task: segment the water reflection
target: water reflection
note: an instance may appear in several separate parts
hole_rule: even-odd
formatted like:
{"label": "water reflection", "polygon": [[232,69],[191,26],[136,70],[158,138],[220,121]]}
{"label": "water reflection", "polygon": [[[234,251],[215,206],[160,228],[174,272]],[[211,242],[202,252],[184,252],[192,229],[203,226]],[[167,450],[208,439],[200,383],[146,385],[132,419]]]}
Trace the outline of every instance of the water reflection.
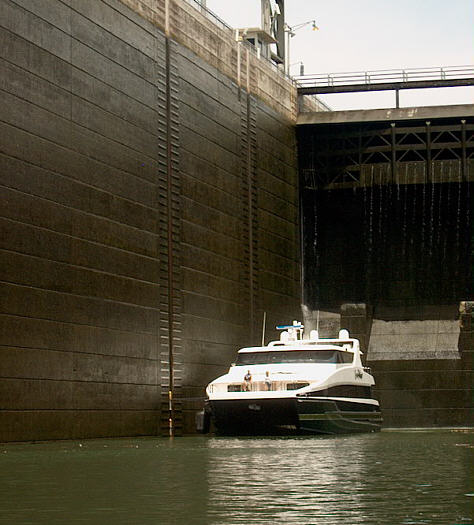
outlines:
{"label": "water reflection", "polygon": [[[209,442],[209,448],[221,450],[221,454],[213,453],[210,457],[208,486],[211,505],[211,515],[220,516],[225,508],[232,516],[228,523],[247,523],[249,513],[258,517],[259,523],[311,523],[315,520],[319,523],[367,523],[367,515],[361,501],[367,470],[366,456],[361,447],[363,440],[356,436],[338,438],[308,438],[269,440],[213,440]],[[232,491],[229,491],[228,479],[233,479]]]}
{"label": "water reflection", "polygon": [[384,524],[392,525],[427,524],[474,524],[474,432],[439,432],[395,432],[337,437],[251,438],[190,437],[171,440],[163,438],[52,443],[32,445],[0,445],[0,524],[16,525],[37,524],[57,525],[83,523],[90,525],[123,524],[152,525],[204,525],[315,524],[319,525]]}
{"label": "water reflection", "polygon": [[212,439],[207,443],[212,452],[209,456],[209,511],[212,523],[233,524],[249,523],[249,516],[253,516],[251,523],[296,523],[333,525],[338,524],[424,524],[473,523],[472,501],[465,495],[468,486],[473,487],[474,447],[472,433],[467,447],[457,447],[452,434],[426,433],[384,433],[357,436],[286,439]]}

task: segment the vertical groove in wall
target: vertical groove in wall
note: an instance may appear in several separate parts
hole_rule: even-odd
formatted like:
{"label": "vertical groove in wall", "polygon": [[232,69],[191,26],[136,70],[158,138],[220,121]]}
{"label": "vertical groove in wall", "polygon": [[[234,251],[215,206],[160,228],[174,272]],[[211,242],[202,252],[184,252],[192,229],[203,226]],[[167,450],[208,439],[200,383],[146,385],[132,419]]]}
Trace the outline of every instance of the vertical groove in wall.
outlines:
{"label": "vertical groove in wall", "polygon": [[163,109],[165,114],[165,127],[163,131],[165,147],[161,147],[162,158],[160,164],[160,225],[159,229],[160,247],[160,318],[161,408],[161,434],[170,433],[170,418],[174,434],[181,433],[182,424],[180,393],[182,373],[181,294],[180,263],[180,184],[179,161],[179,76],[175,58],[176,52],[176,44],[166,38],[164,79],[166,91],[166,97]]}
{"label": "vertical groove in wall", "polygon": [[257,185],[256,168],[257,150],[256,127],[256,100],[246,93],[241,102],[241,147],[242,179],[243,229],[243,274],[243,302],[248,312],[248,322],[250,343],[254,343],[255,334],[256,316],[258,308],[258,244],[257,233],[258,229],[257,220]]}

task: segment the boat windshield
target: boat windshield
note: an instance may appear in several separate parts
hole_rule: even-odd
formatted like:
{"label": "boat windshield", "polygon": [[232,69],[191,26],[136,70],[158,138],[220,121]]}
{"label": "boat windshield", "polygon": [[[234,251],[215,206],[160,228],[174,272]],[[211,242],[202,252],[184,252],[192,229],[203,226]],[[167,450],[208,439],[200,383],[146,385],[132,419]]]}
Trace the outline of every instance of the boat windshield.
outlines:
{"label": "boat windshield", "polygon": [[285,363],[328,363],[332,364],[343,363],[352,363],[353,359],[353,354],[348,352],[333,350],[294,350],[290,351],[277,351],[251,352],[239,353],[237,357],[236,365],[272,364]]}

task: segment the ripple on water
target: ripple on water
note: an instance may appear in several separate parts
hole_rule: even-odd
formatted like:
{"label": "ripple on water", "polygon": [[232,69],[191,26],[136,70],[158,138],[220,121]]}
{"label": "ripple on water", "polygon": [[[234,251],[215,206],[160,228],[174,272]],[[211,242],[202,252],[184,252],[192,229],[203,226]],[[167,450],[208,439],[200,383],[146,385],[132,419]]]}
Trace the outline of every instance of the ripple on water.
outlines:
{"label": "ripple on water", "polygon": [[472,472],[474,465],[474,433],[463,434],[463,446],[458,446],[459,435],[448,432],[384,432],[377,434],[335,437],[271,438],[246,438],[194,437],[171,440],[161,439],[89,441],[74,443],[4,446],[0,467],[0,524],[26,525],[31,523],[53,525],[84,523],[89,525],[120,524],[253,525],[265,524],[310,525],[397,525],[424,524],[437,525],[472,524],[474,487]]}

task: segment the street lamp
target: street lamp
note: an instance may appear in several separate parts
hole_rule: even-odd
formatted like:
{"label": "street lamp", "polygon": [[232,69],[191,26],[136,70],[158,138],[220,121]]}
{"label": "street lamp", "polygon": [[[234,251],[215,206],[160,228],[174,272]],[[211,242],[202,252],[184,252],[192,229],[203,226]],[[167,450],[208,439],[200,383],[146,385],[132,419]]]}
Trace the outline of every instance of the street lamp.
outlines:
{"label": "street lamp", "polygon": [[292,66],[299,65],[299,76],[303,76],[304,74],[304,65],[303,61],[300,61],[290,64],[290,70]]}
{"label": "street lamp", "polygon": [[285,23],[284,28],[286,35],[286,50],[285,67],[285,71],[287,75],[289,75],[290,61],[290,38],[294,37],[296,31],[310,24],[312,25],[312,31],[320,29],[316,25],[315,20],[311,20],[306,22],[301,23],[294,26],[290,26],[289,24]]}

